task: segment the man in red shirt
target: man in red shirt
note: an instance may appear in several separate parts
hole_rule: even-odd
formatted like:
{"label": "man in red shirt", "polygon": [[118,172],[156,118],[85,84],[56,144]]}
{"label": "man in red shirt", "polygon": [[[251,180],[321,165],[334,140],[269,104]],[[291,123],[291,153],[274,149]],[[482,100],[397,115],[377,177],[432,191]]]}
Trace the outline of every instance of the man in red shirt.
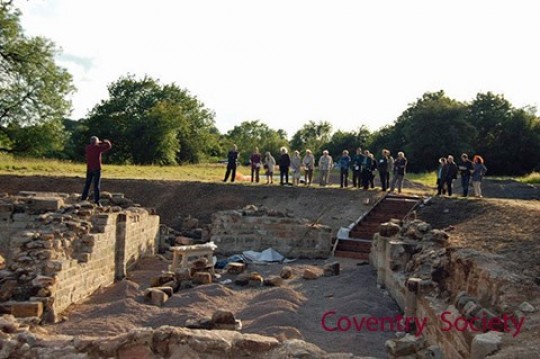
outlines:
{"label": "man in red shirt", "polygon": [[85,150],[87,165],[87,171],[86,180],[81,199],[83,201],[87,199],[89,190],[92,183],[94,184],[94,202],[99,205],[100,195],[101,160],[101,154],[109,150],[112,146],[111,142],[107,140],[100,142],[98,137],[92,136],[90,139],[90,143],[86,146]]}

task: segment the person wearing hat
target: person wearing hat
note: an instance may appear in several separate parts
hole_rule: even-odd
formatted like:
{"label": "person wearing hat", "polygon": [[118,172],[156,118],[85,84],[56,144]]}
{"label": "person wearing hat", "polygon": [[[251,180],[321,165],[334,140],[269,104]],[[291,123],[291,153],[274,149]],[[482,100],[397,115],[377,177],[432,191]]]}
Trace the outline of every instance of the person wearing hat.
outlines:
{"label": "person wearing hat", "polygon": [[333,167],[333,160],[328,151],[324,149],[322,157],[320,157],[318,166],[321,173],[320,180],[320,186],[325,186],[329,184],[329,180],[330,172]]}

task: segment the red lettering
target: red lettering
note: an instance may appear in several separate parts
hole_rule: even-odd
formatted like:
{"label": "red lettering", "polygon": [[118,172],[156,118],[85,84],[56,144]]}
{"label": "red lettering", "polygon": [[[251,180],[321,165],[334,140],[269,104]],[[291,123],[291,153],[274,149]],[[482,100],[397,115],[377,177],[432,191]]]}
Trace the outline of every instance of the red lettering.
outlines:
{"label": "red lettering", "polygon": [[[468,322],[467,322],[466,318],[462,317],[457,317],[454,323],[456,330],[462,332],[466,330],[468,326]],[[464,323],[464,324],[460,329],[459,323],[460,322]]]}
{"label": "red lettering", "polygon": [[[338,320],[337,324],[338,330],[343,332],[344,331],[348,331],[352,325],[350,319],[347,317],[340,317]],[[341,325],[342,322],[346,322],[346,326],[344,329]]]}
{"label": "red lettering", "polygon": [[[374,317],[369,317],[366,323],[366,327],[368,331],[373,332],[373,331],[377,331],[378,325],[378,318]],[[372,325],[373,323],[373,327]]]}
{"label": "red lettering", "polygon": [[441,314],[441,321],[442,321],[446,324],[448,324],[448,327],[443,326],[441,329],[443,332],[450,331],[452,328],[453,327],[452,322],[446,319],[446,316],[451,314],[451,312],[447,311],[446,311]]}
{"label": "red lettering", "polygon": [[323,315],[321,320],[321,324],[324,330],[327,331],[332,332],[337,330],[337,328],[331,328],[326,325],[326,317],[331,315],[335,315],[336,313],[336,312],[332,310],[333,311],[325,312]]}
{"label": "red lettering", "polygon": [[361,331],[364,325],[364,323],[366,319],[367,318],[363,317],[362,318],[358,323],[358,319],[355,317],[353,317],[353,322],[357,331]]}

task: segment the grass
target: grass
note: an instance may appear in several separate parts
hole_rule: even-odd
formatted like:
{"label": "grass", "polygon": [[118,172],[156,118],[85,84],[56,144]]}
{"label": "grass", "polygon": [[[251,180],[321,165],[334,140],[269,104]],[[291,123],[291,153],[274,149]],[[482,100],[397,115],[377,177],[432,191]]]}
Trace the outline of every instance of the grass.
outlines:
{"label": "grass", "polygon": [[526,176],[519,178],[518,180],[524,183],[533,184],[540,184],[540,172],[534,172]]}
{"label": "grass", "polygon": [[429,187],[433,187],[436,186],[437,180],[436,172],[424,172],[422,173],[407,173],[405,177],[407,179],[411,181],[417,182]]}
{"label": "grass", "polygon": [[[130,165],[115,165],[103,164],[103,176],[108,178],[125,179],[172,180],[214,182],[222,179],[225,171],[225,164],[202,164],[178,166],[156,166],[148,165],[144,166]],[[3,154],[0,154],[0,174],[8,174],[24,176],[49,176],[72,177],[84,177],[86,170],[86,164],[49,159],[21,158]],[[247,174],[247,170],[241,168],[237,171],[243,174]]]}
{"label": "grass", "polygon": [[[167,180],[190,181],[215,182],[223,180],[226,164],[208,163],[204,164],[194,164],[178,166],[157,166],[117,165],[103,164],[103,175],[108,178],[127,179]],[[60,160],[19,157],[0,153],[0,174],[8,174],[24,176],[48,176],[71,177],[85,177],[86,164]],[[407,173],[406,179],[434,188],[436,181],[436,172],[426,172],[424,173]],[[540,184],[540,172],[534,172],[526,176],[515,179],[524,183],[533,184]],[[242,175],[250,175],[250,168],[242,166],[236,172]],[[318,182],[318,174],[314,175],[315,182]],[[263,181],[265,176],[260,174]]]}

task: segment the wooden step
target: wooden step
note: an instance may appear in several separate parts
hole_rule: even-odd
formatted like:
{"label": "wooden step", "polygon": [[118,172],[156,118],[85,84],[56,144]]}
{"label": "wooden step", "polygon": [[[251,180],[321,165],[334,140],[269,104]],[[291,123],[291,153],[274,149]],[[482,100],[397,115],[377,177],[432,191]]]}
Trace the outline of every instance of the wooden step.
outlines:
{"label": "wooden step", "polygon": [[361,252],[365,253],[369,253],[371,249],[371,242],[366,241],[364,242],[360,241],[348,240],[340,240],[337,245],[336,250],[342,251]]}
{"label": "wooden step", "polygon": [[367,253],[353,252],[344,251],[340,251],[336,250],[334,253],[335,258],[336,257],[349,258],[364,260],[369,260],[369,254]]}

